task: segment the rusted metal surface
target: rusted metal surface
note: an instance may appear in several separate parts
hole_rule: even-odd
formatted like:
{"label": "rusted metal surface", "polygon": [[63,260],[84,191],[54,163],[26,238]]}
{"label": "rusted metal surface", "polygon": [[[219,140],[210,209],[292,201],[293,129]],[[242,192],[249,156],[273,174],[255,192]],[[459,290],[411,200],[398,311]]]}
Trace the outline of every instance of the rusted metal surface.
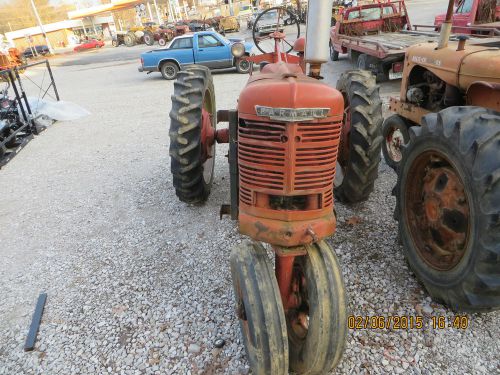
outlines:
{"label": "rusted metal surface", "polygon": [[213,120],[211,114],[206,108],[202,108],[202,127],[201,134],[202,156],[201,160],[203,164],[207,159],[214,157],[213,156],[213,148],[215,140],[215,129],[213,126]]}
{"label": "rusted metal surface", "polygon": [[224,129],[219,129],[215,131],[215,139],[217,142],[218,143],[229,143],[229,129],[227,128],[222,128]]}
{"label": "rusted metal surface", "polygon": [[405,219],[419,254],[426,263],[437,270],[446,271],[455,267],[461,260],[466,250],[471,226],[469,221],[470,213],[468,198],[465,192],[463,183],[459,175],[446,158],[435,150],[421,153],[412,164],[408,172],[413,178],[414,183],[410,184],[405,192],[405,201],[407,207]]}
{"label": "rusted metal surface", "polygon": [[467,104],[474,106],[480,106],[494,110],[500,111],[500,83],[494,83],[479,81],[471,85],[467,91]]}
{"label": "rusted metal surface", "polygon": [[395,112],[399,114],[403,117],[408,119],[418,124],[420,124],[422,117],[431,112],[427,110],[411,103],[407,103],[395,98],[390,97],[389,110]]}
{"label": "rusted metal surface", "polygon": [[300,302],[297,295],[292,284],[293,270],[293,266],[296,256],[276,256],[275,261],[275,272],[280,292],[281,297],[285,311],[290,308],[296,307]]}

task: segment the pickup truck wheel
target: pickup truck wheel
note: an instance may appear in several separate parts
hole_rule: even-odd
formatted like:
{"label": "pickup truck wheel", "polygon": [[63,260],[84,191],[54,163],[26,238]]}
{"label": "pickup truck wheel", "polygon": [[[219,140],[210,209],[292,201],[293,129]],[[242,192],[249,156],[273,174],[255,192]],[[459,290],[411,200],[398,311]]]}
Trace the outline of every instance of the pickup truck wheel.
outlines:
{"label": "pickup truck wheel", "polygon": [[251,67],[251,63],[244,57],[239,59],[236,62],[236,68],[239,74],[246,74],[250,71]]}
{"label": "pickup truck wheel", "polygon": [[179,69],[175,63],[171,62],[166,62],[161,65],[160,71],[163,77],[164,78],[168,80],[172,80],[176,78],[179,71]]}
{"label": "pickup truck wheel", "polygon": [[397,183],[393,193],[396,197],[395,219],[399,221],[399,233],[405,257],[416,276],[434,299],[447,305],[453,309],[475,312],[500,309],[500,159],[498,155],[500,140],[500,113],[480,107],[458,106],[445,109],[439,112],[426,115],[422,120],[422,126],[410,127],[410,141],[404,150]]}
{"label": "pickup truck wheel", "polygon": [[378,174],[378,168],[381,158],[381,148],[383,141],[381,125],[383,120],[382,113],[382,104],[379,94],[379,86],[375,83],[375,78],[370,72],[354,70],[342,74],[337,84],[337,88],[343,95],[345,104],[344,119],[334,184],[334,193],[339,201],[347,203],[354,203],[366,200],[374,188],[374,184]]}
{"label": "pickup truck wheel", "polygon": [[195,204],[206,202],[210,193],[213,177],[215,154],[215,139],[216,117],[215,95],[212,77],[208,68],[200,65],[191,65],[180,71],[178,79],[174,83],[174,94],[172,98],[172,109],[169,116],[171,120],[169,135],[170,141],[171,172],[173,177],[173,183],[177,196],[182,202]]}

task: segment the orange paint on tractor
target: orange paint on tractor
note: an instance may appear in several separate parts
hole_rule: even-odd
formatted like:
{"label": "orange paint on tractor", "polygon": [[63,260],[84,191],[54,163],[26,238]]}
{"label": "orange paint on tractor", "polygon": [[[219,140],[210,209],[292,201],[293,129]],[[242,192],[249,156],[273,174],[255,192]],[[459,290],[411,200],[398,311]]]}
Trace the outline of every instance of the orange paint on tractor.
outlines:
{"label": "orange paint on tractor", "polygon": [[[298,65],[280,62],[264,66],[261,74],[251,77],[239,98],[238,162],[240,174],[239,217],[240,232],[256,240],[287,247],[309,244],[334,233],[336,224],[333,208],[332,182],[334,177],[343,119],[343,97],[338,91],[304,74]],[[303,116],[295,121],[285,116]],[[257,114],[258,107],[265,111]],[[268,117],[263,119],[262,113]]]}

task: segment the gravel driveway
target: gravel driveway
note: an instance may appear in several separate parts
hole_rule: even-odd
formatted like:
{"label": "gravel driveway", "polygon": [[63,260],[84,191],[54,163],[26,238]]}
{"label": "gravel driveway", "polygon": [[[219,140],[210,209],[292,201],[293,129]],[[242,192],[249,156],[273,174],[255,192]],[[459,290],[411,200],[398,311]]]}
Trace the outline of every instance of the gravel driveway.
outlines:
{"label": "gravel driveway", "polygon": [[[173,84],[161,79],[158,74],[137,74],[137,62],[110,63],[56,67],[54,72],[62,98],[79,104],[93,112],[90,117],[78,121],[57,123],[34,140],[0,172],[0,256],[0,284],[2,288],[0,307],[0,374],[245,374],[249,372],[234,311],[228,260],[231,248],[243,239],[230,219],[219,220],[219,205],[229,202],[229,178],[225,147],[218,147],[213,193],[204,207],[191,207],[177,201],[171,182],[168,151],[168,115]],[[391,194],[396,175],[382,164],[376,187],[368,202],[353,206],[337,205],[338,233],[328,240],[339,256],[348,292],[350,313],[354,315],[425,315],[425,327],[421,330],[350,330],[347,348],[340,366],[334,373],[345,374],[405,373],[414,374],[491,374],[500,372],[500,313],[468,315],[471,323],[467,329],[431,329],[431,317],[453,317],[454,313],[440,305],[432,303],[407,267],[396,238],[397,228],[392,216],[395,202]],[[214,74],[218,108],[233,108],[247,76],[227,72]],[[49,294],[35,351],[26,353],[22,349],[37,297],[42,290]],[[348,66],[346,62],[326,67],[327,82],[333,84],[340,71]],[[222,338],[227,342],[222,349],[214,348],[215,338]],[[397,88],[397,83],[383,87],[385,95]]]}

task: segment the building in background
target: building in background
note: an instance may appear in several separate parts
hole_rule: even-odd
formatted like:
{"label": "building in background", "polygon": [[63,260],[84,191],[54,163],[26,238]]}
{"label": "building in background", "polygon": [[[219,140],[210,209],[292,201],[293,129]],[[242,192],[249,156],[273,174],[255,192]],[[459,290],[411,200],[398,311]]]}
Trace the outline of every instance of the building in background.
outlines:
{"label": "building in background", "polygon": [[[44,29],[51,43],[54,48],[63,47],[74,44],[78,41],[78,37],[74,33],[73,29],[83,28],[80,20],[66,20],[64,21],[48,24],[44,24]],[[21,50],[27,49],[30,45],[45,45],[46,42],[39,27],[37,26],[4,33],[6,38],[13,45]]]}

